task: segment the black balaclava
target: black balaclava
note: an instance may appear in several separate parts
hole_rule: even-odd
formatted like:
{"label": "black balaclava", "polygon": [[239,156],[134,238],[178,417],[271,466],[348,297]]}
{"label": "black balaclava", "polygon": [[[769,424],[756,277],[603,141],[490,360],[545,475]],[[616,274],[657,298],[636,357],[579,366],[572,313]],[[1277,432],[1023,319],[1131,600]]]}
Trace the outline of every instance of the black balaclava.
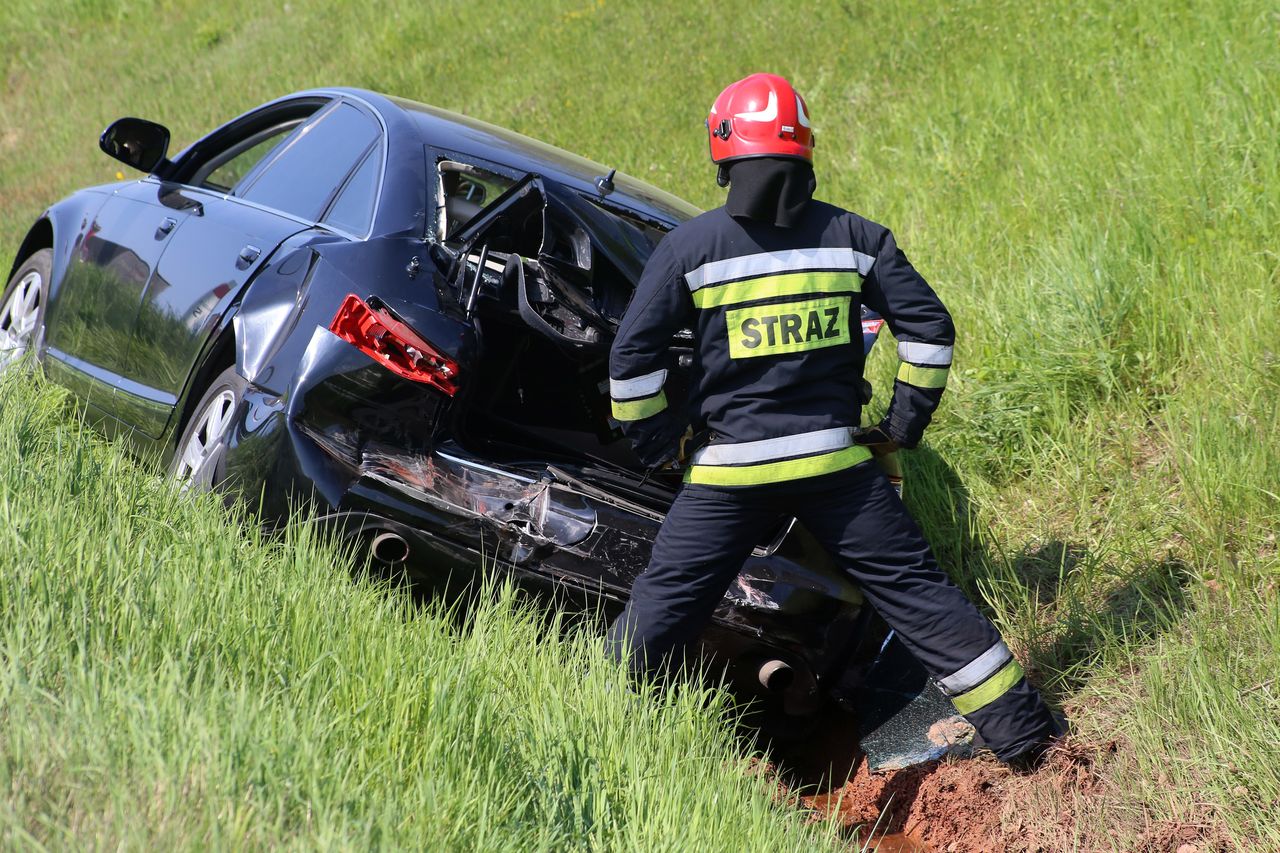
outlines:
{"label": "black balaclava", "polygon": [[731,216],[749,219],[782,227],[794,227],[799,221],[816,188],[816,179],[811,163],[800,159],[781,157],[754,157],[729,163],[724,166],[728,174],[729,190],[725,206]]}

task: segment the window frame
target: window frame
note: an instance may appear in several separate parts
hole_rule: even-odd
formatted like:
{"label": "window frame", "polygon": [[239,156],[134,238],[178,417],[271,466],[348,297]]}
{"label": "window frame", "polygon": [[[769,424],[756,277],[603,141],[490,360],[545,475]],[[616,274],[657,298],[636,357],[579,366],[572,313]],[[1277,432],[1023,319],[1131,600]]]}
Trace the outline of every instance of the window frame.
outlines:
{"label": "window frame", "polygon": [[[310,96],[290,100],[252,111],[215,130],[193,143],[179,158],[168,180],[199,190],[221,194],[218,190],[201,186],[192,180],[212,162],[217,160],[219,165],[233,158],[234,154],[227,156],[228,152],[239,149],[238,154],[252,146],[240,147],[249,139],[261,139],[264,132],[296,120],[297,124],[289,135],[307,123],[337,100],[337,96]],[[298,116],[299,111],[310,109],[303,116]]]}
{"label": "window frame", "polygon": [[365,237],[370,233],[377,215],[381,194],[383,177],[385,173],[385,159],[379,146],[379,140],[374,140],[356,160],[355,164],[330,196],[323,208],[317,225],[333,232],[354,237],[347,230],[326,221],[344,192],[371,157],[377,157],[380,161],[376,168],[375,186],[371,208],[369,212],[369,221]]}
{"label": "window frame", "polygon": [[[286,141],[296,129],[308,121],[308,117],[297,119],[287,119],[252,133],[213,157],[208,159],[193,172],[188,181],[191,186],[201,189],[216,192],[223,192],[227,195],[235,195],[236,189],[255,173],[260,165],[275,153],[276,149]],[[287,128],[273,148],[265,153],[234,185],[223,190],[217,186],[209,186],[204,183],[219,169],[262,142],[281,132],[282,128]]]}
{"label": "window frame", "polygon": [[[277,213],[341,235],[357,239],[367,239],[376,221],[385,177],[387,142],[386,126],[381,116],[361,101],[344,95],[333,98],[331,102],[315,112],[309,119],[301,124],[249,173],[235,187],[229,197],[241,203]],[[306,128],[318,123],[340,108],[345,103],[372,119],[376,126],[376,137],[341,177],[320,207],[320,215],[314,219],[244,198],[243,193],[251,192],[255,184],[290,150],[290,143],[304,132]],[[372,150],[381,146],[384,154],[378,176],[377,189],[369,226],[364,235],[356,235],[325,223],[323,219],[344,188]]]}
{"label": "window frame", "polygon": [[[181,157],[172,180],[197,193],[204,193],[237,204],[264,211],[353,240],[367,240],[373,233],[379,218],[390,152],[387,125],[381,114],[363,99],[343,93],[304,96],[244,115],[194,143]],[[377,137],[344,175],[326,200],[319,219],[311,219],[247,199],[235,193],[247,191],[271,163],[275,162],[287,147],[288,140],[341,103],[350,104],[375,121],[377,128]],[[310,105],[316,105],[315,109],[304,118],[233,187],[226,192],[192,183],[192,178],[211,161],[251,139],[260,137],[262,130],[245,131],[245,127],[277,127],[289,119],[271,123],[271,117],[289,114]],[[377,151],[381,159],[369,228],[364,233],[354,234],[322,221],[342,190],[372,151]],[[214,148],[218,152],[207,158],[203,155],[206,148]],[[221,144],[227,139],[235,140],[223,148]]]}

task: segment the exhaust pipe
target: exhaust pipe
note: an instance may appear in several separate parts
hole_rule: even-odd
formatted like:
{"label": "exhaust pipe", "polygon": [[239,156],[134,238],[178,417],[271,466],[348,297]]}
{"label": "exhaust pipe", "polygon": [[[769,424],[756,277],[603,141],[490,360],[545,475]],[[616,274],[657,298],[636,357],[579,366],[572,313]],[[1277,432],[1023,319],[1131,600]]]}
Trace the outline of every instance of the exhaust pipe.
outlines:
{"label": "exhaust pipe", "polygon": [[770,691],[780,691],[785,690],[791,686],[795,678],[795,673],[792,667],[784,661],[777,659],[771,659],[762,664],[757,673],[758,682],[766,689]]}
{"label": "exhaust pipe", "polygon": [[408,559],[410,552],[409,544],[403,537],[396,533],[388,530],[384,530],[376,535],[371,541],[370,548],[373,558],[379,563],[386,566],[396,566],[404,562]]}

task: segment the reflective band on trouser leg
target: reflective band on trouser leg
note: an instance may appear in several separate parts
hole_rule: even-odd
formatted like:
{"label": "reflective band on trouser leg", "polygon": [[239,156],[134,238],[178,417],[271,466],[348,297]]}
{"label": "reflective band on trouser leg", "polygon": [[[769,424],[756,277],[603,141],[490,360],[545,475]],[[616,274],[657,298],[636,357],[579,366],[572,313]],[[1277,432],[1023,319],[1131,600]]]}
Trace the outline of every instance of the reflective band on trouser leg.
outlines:
{"label": "reflective band on trouser leg", "polygon": [[955,695],[967,692],[985,681],[1008,662],[1013,657],[1005,642],[1001,639],[968,664],[938,682],[948,695]]}
{"label": "reflective band on trouser leg", "polygon": [[685,474],[685,482],[708,485],[725,486],[763,485],[831,473],[851,467],[871,458],[870,450],[862,446],[851,446],[835,452],[789,460],[753,465],[729,466],[693,465]]}
{"label": "reflective band on trouser leg", "polygon": [[946,387],[949,368],[923,367],[904,362],[900,365],[897,375],[899,381],[921,388],[933,389]]}
{"label": "reflective band on trouser leg", "polygon": [[984,682],[968,692],[952,697],[953,704],[961,714],[968,714],[981,709],[998,699],[1016,685],[1023,677],[1023,671],[1017,660],[1010,660],[1007,664]]}
{"label": "reflective band on trouser leg", "polygon": [[654,396],[636,400],[612,401],[612,416],[619,421],[635,421],[656,415],[667,408],[667,402],[664,391],[660,391]]}

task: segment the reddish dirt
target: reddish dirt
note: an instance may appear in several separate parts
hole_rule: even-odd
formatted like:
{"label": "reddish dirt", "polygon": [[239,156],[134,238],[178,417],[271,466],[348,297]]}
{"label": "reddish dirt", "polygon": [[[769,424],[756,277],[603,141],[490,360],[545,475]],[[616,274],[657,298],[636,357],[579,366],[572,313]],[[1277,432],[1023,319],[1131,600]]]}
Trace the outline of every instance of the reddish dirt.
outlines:
{"label": "reddish dirt", "polygon": [[[1069,740],[1050,752],[1043,767],[1033,774],[1017,775],[992,759],[949,760],[881,774],[869,773],[864,756],[856,749],[855,727],[848,720],[823,729],[830,734],[787,748],[775,748],[773,769],[787,798],[823,817],[836,815],[856,848],[868,844],[883,851],[931,851],[935,853],[975,853],[995,850],[1040,853],[1070,849],[1116,849],[1119,840],[1104,827],[1082,824],[1078,811],[1090,798],[1107,795],[1098,767],[1116,754],[1116,744],[1080,744]],[[1208,825],[1192,824],[1152,824],[1139,840],[1139,850],[1189,853],[1217,849],[1218,834]]]}
{"label": "reddish dirt", "polygon": [[[879,774],[871,774],[856,742],[857,726],[852,718],[840,714],[821,728],[822,734],[787,747],[774,747],[775,771],[785,791],[796,796],[801,806],[823,816],[837,815],[855,844],[864,845],[874,828],[873,844],[880,843],[883,850],[985,851],[991,849],[989,841],[1000,827],[1002,784],[1012,776],[997,763],[978,760],[935,763]],[[952,732],[940,730],[929,734],[938,742],[946,742]]]}
{"label": "reddish dirt", "polygon": [[[876,842],[883,835],[904,835],[921,844],[916,849],[944,851],[987,851],[999,833],[1003,782],[1011,777],[996,764],[983,761],[956,761],[930,764],[882,774],[869,773],[864,762],[860,762],[854,774],[845,784],[826,793],[800,796],[803,805],[825,815],[838,814],[842,823],[863,843],[874,826]],[[889,839],[892,845],[901,844],[897,839]],[[881,849],[893,847],[886,843]]]}

